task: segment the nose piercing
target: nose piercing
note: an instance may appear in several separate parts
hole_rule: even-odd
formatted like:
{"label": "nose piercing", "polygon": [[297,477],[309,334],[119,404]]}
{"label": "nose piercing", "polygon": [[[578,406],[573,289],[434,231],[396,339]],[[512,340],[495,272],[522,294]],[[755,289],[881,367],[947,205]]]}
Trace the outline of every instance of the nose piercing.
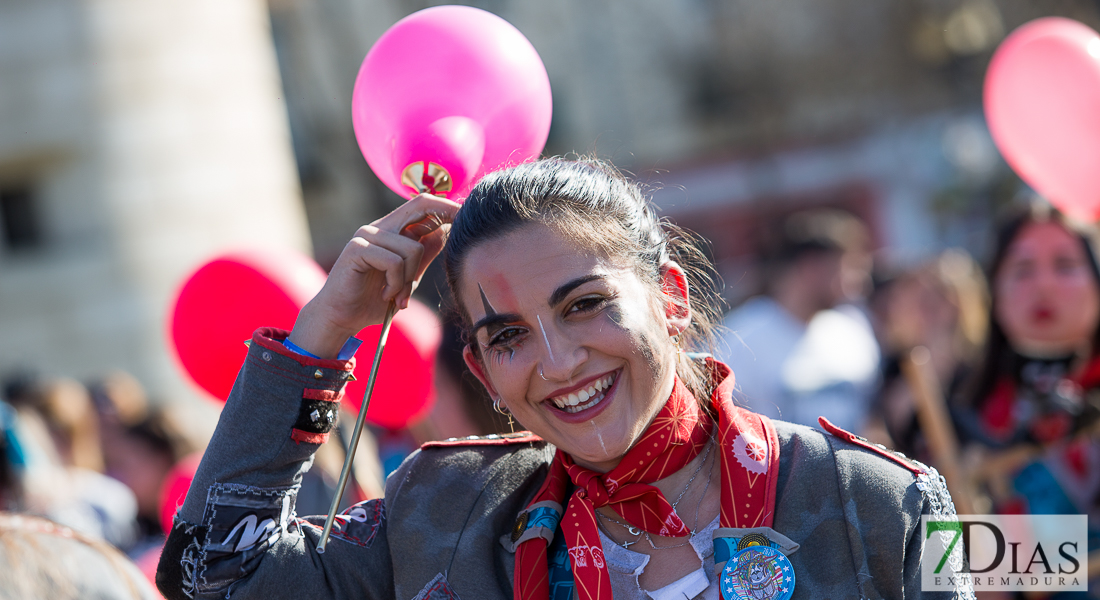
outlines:
{"label": "nose piercing", "polygon": [[541,378],[545,381],[550,381],[544,376],[542,367],[540,366],[539,370],[539,374]]}

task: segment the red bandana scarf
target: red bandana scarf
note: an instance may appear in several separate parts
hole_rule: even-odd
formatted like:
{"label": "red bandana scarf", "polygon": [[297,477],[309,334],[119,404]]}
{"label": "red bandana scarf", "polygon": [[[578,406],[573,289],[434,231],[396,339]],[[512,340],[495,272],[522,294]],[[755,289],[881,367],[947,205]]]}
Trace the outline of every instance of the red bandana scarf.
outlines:
{"label": "red bandana scarf", "polygon": [[[650,484],[679,471],[703,450],[714,426],[713,420],[702,412],[691,393],[677,380],[670,398],[638,442],[624,456],[619,465],[604,475],[576,465],[568,455],[558,450],[545,483],[530,504],[549,501],[565,504],[569,479],[577,486],[565,507],[560,529],[567,543],[577,594],[580,600],[602,600],[612,597],[610,579],[598,533],[595,509],[609,505],[630,524],[654,535],[681,537],[690,533],[661,492]],[[779,457],[778,438],[770,419],[734,406],[731,396],[735,379],[726,365],[708,360],[716,385],[711,401],[718,419],[721,472],[721,527],[745,528],[772,525]],[[519,600],[549,600],[547,540],[537,537],[521,543],[516,549],[515,598]]]}
{"label": "red bandana scarf", "polygon": [[[1020,423],[1016,402],[1018,390],[1016,382],[1010,376],[1002,376],[993,389],[979,410],[980,421],[986,434],[995,439],[1002,442],[1008,441],[1015,434],[1017,429],[1025,425],[1035,442],[1049,444],[1066,437],[1071,433],[1074,423],[1070,414],[1063,411],[1053,411],[1033,417],[1030,423]],[[1069,389],[1064,393],[1077,398],[1077,402],[1082,402],[1081,398],[1085,391],[1100,387],[1100,357],[1094,357],[1076,374],[1063,379],[1059,385],[1068,385]]]}

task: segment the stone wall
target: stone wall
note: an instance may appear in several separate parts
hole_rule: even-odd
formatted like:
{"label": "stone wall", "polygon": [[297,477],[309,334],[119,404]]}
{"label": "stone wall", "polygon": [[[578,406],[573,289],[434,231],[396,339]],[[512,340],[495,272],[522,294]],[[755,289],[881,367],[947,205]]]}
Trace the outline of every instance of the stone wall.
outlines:
{"label": "stone wall", "polygon": [[266,4],[258,0],[192,0],[188,2],[149,2],[142,0],[17,0],[0,4],[0,184],[7,194],[29,189],[40,232],[36,242],[0,249],[0,373],[20,369],[90,378],[116,367],[132,371],[158,398],[171,399],[198,395],[173,366],[165,335],[170,302],[184,277],[208,258],[234,248],[265,246],[311,252]]}

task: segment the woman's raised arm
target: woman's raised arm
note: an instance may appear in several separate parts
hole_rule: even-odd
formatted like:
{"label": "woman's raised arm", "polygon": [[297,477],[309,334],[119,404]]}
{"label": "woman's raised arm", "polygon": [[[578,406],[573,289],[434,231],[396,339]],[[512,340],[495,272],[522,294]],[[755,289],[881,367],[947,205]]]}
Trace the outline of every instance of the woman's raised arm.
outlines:
{"label": "woman's raised arm", "polygon": [[393,300],[399,308],[404,308],[428,265],[442,249],[446,232],[460,205],[442,198],[421,194],[379,220],[360,228],[348,243],[335,263],[323,288],[301,311],[290,336],[290,342],[321,358],[334,358],[348,338],[354,335],[364,327],[382,322],[389,303]]}
{"label": "woman's raised arm", "polygon": [[162,553],[156,581],[167,599],[225,598],[314,597],[393,597],[393,571],[388,547],[381,499],[353,506],[338,519],[323,561],[316,551],[320,527],[295,515],[294,506],[302,476],[312,464],[313,455],[335,426],[341,400],[354,363],[336,358],[345,341],[364,327],[381,321],[391,301],[403,308],[429,263],[442,249],[447,228],[460,205],[434,196],[420,195],[374,223],[360,228],[341,254],[321,292],[302,309],[293,331],[294,343],[314,357],[291,350],[283,344],[288,332],[276,329],[257,329],[214,433]]}

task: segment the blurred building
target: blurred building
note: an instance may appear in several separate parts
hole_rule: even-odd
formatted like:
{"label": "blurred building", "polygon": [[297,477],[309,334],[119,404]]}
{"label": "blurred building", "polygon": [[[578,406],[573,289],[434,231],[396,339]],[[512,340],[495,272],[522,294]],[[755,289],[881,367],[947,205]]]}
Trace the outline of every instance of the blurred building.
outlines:
{"label": "blurred building", "polygon": [[12,0],[0,6],[0,375],[17,368],[88,378],[118,367],[134,372],[159,397],[177,398],[194,394],[172,365],[165,338],[168,306],[183,277],[211,256],[232,248],[261,245],[311,251],[265,2],[259,0],[152,2],[137,0]]}
{"label": "blurred building", "polygon": [[[465,3],[491,11],[514,23],[533,43],[546,65],[554,95],[554,114],[547,154],[596,153],[650,181],[666,215],[698,230],[715,242],[714,251],[734,301],[754,290],[753,255],[756,233],[790,211],[818,205],[842,206],[867,219],[887,261],[912,263],[950,245],[980,252],[986,245],[990,215],[1023,188],[994,149],[981,112],[982,79],[992,51],[1008,32],[1033,18],[1060,14],[1100,28],[1100,11],[1093,0],[994,1],[990,0],[912,0],[870,4],[856,0],[540,0],[481,0]],[[331,264],[356,225],[401,202],[373,178],[359,154],[350,125],[350,93],[362,57],[384,29],[401,17],[440,2],[418,0],[272,0],[272,14],[307,210],[319,261]]]}

